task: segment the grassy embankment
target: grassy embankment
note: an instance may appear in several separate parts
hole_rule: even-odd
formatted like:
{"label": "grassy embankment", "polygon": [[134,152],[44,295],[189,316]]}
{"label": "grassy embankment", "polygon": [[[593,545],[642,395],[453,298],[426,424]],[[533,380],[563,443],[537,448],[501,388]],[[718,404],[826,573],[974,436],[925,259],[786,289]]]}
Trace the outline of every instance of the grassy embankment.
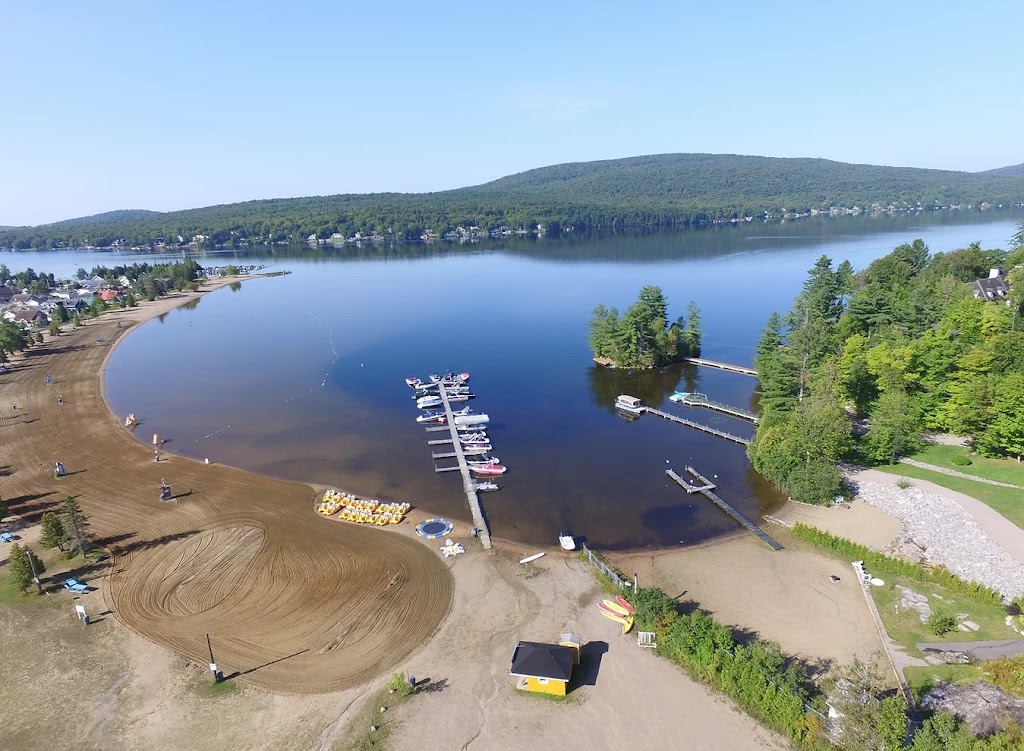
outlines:
{"label": "grassy embankment", "polygon": [[[905,464],[894,464],[877,467],[883,472],[915,479],[925,480],[972,497],[986,504],[1020,527],[1024,529],[1024,493],[1021,489],[996,486],[964,478],[955,477]],[[1024,464],[1008,459],[992,459],[974,455],[965,446],[929,445],[910,457],[919,461],[985,479],[1013,484],[1024,488]],[[965,467],[953,463],[953,459],[969,459],[971,463]]]}

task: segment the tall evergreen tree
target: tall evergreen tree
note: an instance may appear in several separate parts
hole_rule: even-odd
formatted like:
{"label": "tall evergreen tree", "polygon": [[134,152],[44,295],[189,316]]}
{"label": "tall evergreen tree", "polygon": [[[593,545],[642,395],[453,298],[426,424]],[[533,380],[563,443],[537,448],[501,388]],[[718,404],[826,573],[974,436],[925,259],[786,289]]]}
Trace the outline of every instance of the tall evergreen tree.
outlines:
{"label": "tall evergreen tree", "polygon": [[[10,550],[9,557],[10,576],[20,591],[24,592],[33,582],[34,578],[38,577],[45,571],[45,567],[41,560],[27,546],[23,548],[16,542]],[[37,580],[36,584],[41,594],[42,592],[41,585]]]}
{"label": "tall evergreen tree", "polygon": [[54,512],[45,512],[41,518],[41,530],[40,545],[45,548],[56,548],[63,552],[68,542],[68,535],[60,518]]}
{"label": "tall evergreen tree", "polygon": [[63,502],[62,513],[62,523],[67,534],[71,552],[80,553],[84,556],[90,548],[92,536],[89,530],[89,521],[82,511],[76,499],[71,496],[66,496]]}

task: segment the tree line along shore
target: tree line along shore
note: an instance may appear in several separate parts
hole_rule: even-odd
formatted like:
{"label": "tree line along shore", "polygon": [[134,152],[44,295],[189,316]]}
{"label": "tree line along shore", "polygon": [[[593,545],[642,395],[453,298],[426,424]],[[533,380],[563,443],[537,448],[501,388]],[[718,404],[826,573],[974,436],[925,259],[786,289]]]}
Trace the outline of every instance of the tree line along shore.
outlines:
{"label": "tree line along shore", "polygon": [[628,230],[675,229],[722,222],[742,222],[771,218],[1020,206],[1024,200],[1024,170],[1020,166],[978,173],[848,164],[826,160],[702,154],[665,154],[537,168],[476,186],[422,194],[380,193],[258,200],[171,212],[135,210],[117,211],[33,227],[0,227],[0,248],[35,249],[90,247],[154,248],[183,246],[238,247],[261,244],[385,240],[412,242],[435,239],[460,240],[517,233],[557,236],[565,232],[614,232]]}

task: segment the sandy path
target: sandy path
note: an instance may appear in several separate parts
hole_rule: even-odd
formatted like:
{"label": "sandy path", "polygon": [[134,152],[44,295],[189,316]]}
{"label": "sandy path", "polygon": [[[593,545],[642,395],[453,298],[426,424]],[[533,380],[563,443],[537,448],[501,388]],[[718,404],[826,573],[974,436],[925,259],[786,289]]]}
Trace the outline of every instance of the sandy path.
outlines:
{"label": "sandy path", "polygon": [[890,544],[902,530],[900,521],[880,510],[864,503],[852,502],[849,508],[816,506],[791,502],[775,513],[775,517],[788,524],[800,522],[874,548],[881,548]]}
{"label": "sandy path", "polygon": [[[32,350],[0,378],[0,494],[24,523],[32,522],[68,495],[76,496],[91,521],[93,534],[115,553],[112,565],[80,571],[86,581],[108,573],[108,603],[115,616],[140,634],[201,665],[207,663],[205,635],[210,633],[217,661],[226,673],[269,689],[296,692],[321,692],[355,686],[391,667],[428,639],[448,611],[452,596],[452,579],[434,551],[405,534],[324,521],[312,512],[313,490],[308,486],[253,475],[230,467],[208,466],[178,456],[154,463],[152,451],[140,444],[111,416],[101,395],[100,370],[111,344],[139,323],[195,296],[182,294],[134,309],[114,312]],[[178,497],[175,503],[158,502],[158,488],[165,477]],[[56,458],[65,464],[69,476],[55,481],[52,473]],[[48,372],[57,383],[48,389],[43,382]]]}

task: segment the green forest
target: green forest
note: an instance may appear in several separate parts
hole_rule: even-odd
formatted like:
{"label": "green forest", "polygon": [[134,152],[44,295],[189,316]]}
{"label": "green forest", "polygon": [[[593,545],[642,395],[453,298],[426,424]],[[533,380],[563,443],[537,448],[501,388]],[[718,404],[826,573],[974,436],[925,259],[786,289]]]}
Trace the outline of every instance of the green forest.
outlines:
{"label": "green forest", "polygon": [[601,303],[595,308],[589,326],[589,343],[596,357],[611,360],[616,367],[645,369],[659,367],[690,357],[699,357],[701,342],[700,313],[695,303],[691,302],[686,316],[680,317],[671,324],[668,319],[668,303],[660,287],[648,285],[641,289],[636,302],[630,306],[621,318],[616,308],[607,308]]}
{"label": "green forest", "polygon": [[[1020,226],[1010,251],[972,246],[934,255],[921,240],[902,245],[856,274],[847,261],[834,268],[831,258],[822,256],[810,271],[790,312],[771,316],[757,346],[755,364],[759,372],[761,420],[749,452],[754,468],[795,500],[826,504],[843,492],[837,462],[888,463],[919,448],[923,431],[946,432],[972,438],[974,449],[983,455],[1022,458],[1024,450],[1024,224]],[[998,266],[1006,270],[1010,294],[992,303],[974,296],[972,283]]]}
{"label": "green forest", "polygon": [[978,173],[848,164],[820,159],[797,159],[705,154],[663,154],[622,159],[557,165],[535,169],[476,186],[424,194],[379,193],[259,200],[172,212],[124,210],[34,227],[0,229],[0,248],[47,248],[178,245],[201,235],[210,246],[305,241],[311,234],[323,240],[337,233],[349,239],[357,234],[416,242],[429,231],[439,238],[460,228],[478,227],[484,232],[503,227],[532,231],[542,224],[547,234],[678,228],[723,220],[806,213],[831,207],[942,208],[952,205],[1019,204],[1024,200],[1024,173],[1014,167]]}

